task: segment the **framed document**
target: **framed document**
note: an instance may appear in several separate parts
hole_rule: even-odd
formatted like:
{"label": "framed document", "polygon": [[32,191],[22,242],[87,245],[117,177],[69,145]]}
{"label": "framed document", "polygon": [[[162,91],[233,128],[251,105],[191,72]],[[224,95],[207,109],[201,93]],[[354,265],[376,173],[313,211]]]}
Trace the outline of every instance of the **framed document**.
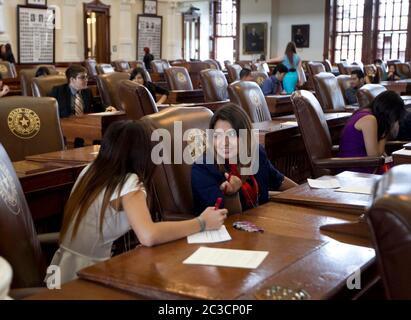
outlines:
{"label": "framed document", "polygon": [[20,64],[32,64],[47,63],[54,64],[55,60],[55,39],[54,16],[54,10],[46,8],[23,6],[17,6],[18,60]]}
{"label": "framed document", "polygon": [[160,59],[162,51],[162,16],[156,16],[138,15],[137,24],[137,60],[143,60],[144,54],[143,50],[146,46],[150,48],[150,52],[154,55],[155,59]]}
{"label": "framed document", "polygon": [[46,7],[47,5],[47,0],[26,0],[26,5],[29,6],[39,6]]}
{"label": "framed document", "polygon": [[143,11],[144,15],[157,15],[157,0],[144,0],[143,5]]}

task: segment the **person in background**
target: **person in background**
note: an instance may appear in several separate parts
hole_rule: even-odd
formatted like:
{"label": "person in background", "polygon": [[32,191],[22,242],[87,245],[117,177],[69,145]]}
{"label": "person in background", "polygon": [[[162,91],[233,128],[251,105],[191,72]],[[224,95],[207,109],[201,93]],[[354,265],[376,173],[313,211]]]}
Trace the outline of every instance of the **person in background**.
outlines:
{"label": "person in background", "polygon": [[362,70],[353,70],[351,73],[350,88],[346,89],[345,96],[346,94],[347,101],[349,105],[354,105],[358,103],[357,95],[357,91],[365,84],[365,76]]}
{"label": "person in background", "polygon": [[[146,87],[152,96],[154,100],[158,104],[164,104],[167,100],[168,94],[169,96],[169,91],[147,80],[147,78],[145,70],[141,68],[137,68],[133,69],[130,75],[130,80],[135,82]],[[160,97],[157,101],[156,94],[160,94]]]}
{"label": "person in background", "polygon": [[388,74],[386,68],[386,66],[383,60],[379,59],[376,59],[374,62],[374,65],[375,63],[376,67],[380,67],[381,71],[381,74],[379,75],[380,79],[378,80],[383,81],[387,81]]}
{"label": "person in background", "polygon": [[[376,97],[372,104],[368,107],[357,110],[348,121],[343,129],[340,141],[339,157],[376,157],[384,155],[386,142],[391,138],[396,138],[398,134],[399,121],[404,118],[405,110],[403,99],[396,93],[392,91],[385,91]],[[346,170],[360,172],[371,173],[375,172],[375,168],[347,168]]]}
{"label": "person in background", "polygon": [[145,53],[144,56],[143,61],[147,70],[151,70],[151,61],[155,60],[154,59],[154,57],[150,52],[150,48],[146,47],[143,49]]}
{"label": "person in background", "polygon": [[283,90],[283,87],[282,82],[286,75],[288,71],[287,67],[286,66],[282,64],[278,64],[275,69],[274,68],[273,74],[270,78],[265,80],[262,85],[262,89],[263,93],[265,96],[270,95],[275,95],[286,94],[286,91]]}
{"label": "person in background", "polygon": [[62,85],[53,87],[53,88],[49,96],[55,98],[58,102],[60,118],[68,117],[74,115],[82,115],[86,113],[93,113],[106,111],[107,112],[117,111],[111,106],[104,110],[104,108],[99,104],[95,103],[91,89],[87,87],[88,78],[87,69],[79,65],[71,65],[66,71],[67,83]]}
{"label": "person in background", "polygon": [[284,89],[288,95],[294,92],[296,88],[299,81],[298,69],[302,67],[302,62],[301,58],[297,55],[297,51],[296,46],[294,42],[289,42],[287,45],[284,56],[280,56],[276,58],[266,61],[269,63],[281,63],[287,67],[288,71],[283,81]]}
{"label": "person in background", "polygon": [[375,71],[370,68],[368,68],[366,69],[365,82],[367,84],[379,84],[380,82],[379,78],[378,73],[374,72]]}
{"label": "person in background", "polygon": [[251,73],[252,71],[251,70],[247,68],[243,68],[240,72],[240,80],[243,81],[253,81],[252,73]]}
{"label": "person in background", "polygon": [[8,86],[3,84],[3,79],[1,73],[0,74],[0,98],[6,95],[7,95],[10,90]]}
{"label": "person in background", "polygon": [[[258,206],[265,203],[269,200],[269,191],[283,191],[298,185],[286,177],[275,168],[267,157],[266,153],[258,141],[254,141],[256,148],[252,148],[252,123],[246,112],[234,104],[230,103],[222,107],[215,112],[210,122],[209,129],[213,130],[213,141],[209,143],[214,161],[207,162],[207,151],[200,159],[196,161],[192,167],[191,181],[194,207],[194,212],[198,214],[215,203],[218,198],[223,198],[222,207],[228,209],[229,213],[238,213]],[[259,155],[255,175],[244,175],[242,168],[253,167],[252,163],[240,163],[240,152],[245,153],[252,158]]]}
{"label": "person in background", "polygon": [[11,45],[8,43],[4,45],[1,45],[0,48],[0,59],[4,61],[7,61],[14,64],[16,63],[15,58],[12,51]]}
{"label": "person in background", "polygon": [[110,125],[102,140],[102,144],[96,159],[81,172],[74,186],[65,208],[60,237],[60,247],[56,252],[52,260],[51,265],[60,267],[62,283],[75,279],[79,270],[110,258],[113,242],[131,230],[134,231],[140,243],[144,246],[150,247],[173,241],[201,231],[219,229],[223,224],[227,213],[225,209],[206,208],[198,217],[189,220],[174,222],[153,222],[148,206],[149,192],[155,167],[151,159],[153,144],[151,140],[151,131],[148,125],[142,121],[128,121],[116,121]]}
{"label": "person in background", "polygon": [[41,67],[39,67],[36,72],[35,76],[36,78],[39,77],[46,76],[50,75],[50,72],[48,68],[43,66]]}
{"label": "person in background", "polygon": [[396,71],[395,65],[394,64],[390,64],[392,65],[389,65],[388,70],[387,81],[396,81],[401,80],[401,78]]}

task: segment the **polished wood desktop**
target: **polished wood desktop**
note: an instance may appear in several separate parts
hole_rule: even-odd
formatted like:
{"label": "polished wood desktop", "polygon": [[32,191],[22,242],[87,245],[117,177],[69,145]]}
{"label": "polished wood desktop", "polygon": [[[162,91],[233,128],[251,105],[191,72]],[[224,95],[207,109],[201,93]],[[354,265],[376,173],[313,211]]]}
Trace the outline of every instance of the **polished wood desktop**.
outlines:
{"label": "polished wood desktop", "polygon": [[[63,285],[62,290],[53,290],[34,295],[29,299],[124,299],[119,295],[122,291],[127,298],[202,299],[249,299],[264,298],[259,294],[274,285],[280,285],[288,288],[303,289],[309,294],[311,299],[356,298],[366,293],[369,288],[378,281],[374,260],[375,256],[374,250],[369,248],[370,242],[366,239],[322,232],[318,229],[324,224],[354,221],[355,217],[338,211],[317,209],[277,203],[268,203],[242,214],[230,216],[225,224],[233,240],[225,243],[206,245],[211,247],[252,250],[268,250],[269,254],[263,263],[256,270],[203,266],[185,265],[181,262],[194,252],[200,245],[189,245],[185,239],[151,248],[141,247],[81,271],[80,276],[83,280],[76,280]],[[345,283],[352,271],[350,268],[362,268],[362,290],[348,290]],[[249,233],[236,230],[232,227],[232,223],[239,220],[249,221],[264,228],[264,233]]]}
{"label": "polished wood desktop", "polygon": [[406,80],[390,81],[382,81],[380,84],[387,88],[387,90],[394,91],[401,95],[411,95],[411,79],[404,79]]}
{"label": "polished wood desktop", "polygon": [[[343,211],[355,215],[360,215],[364,213],[371,204],[372,200],[372,195],[362,194],[337,192],[333,189],[314,189],[309,186],[307,182],[294,188],[285,191],[271,198],[272,201],[284,203],[295,204],[325,209]],[[355,180],[352,178],[367,178],[370,180],[366,183],[374,183],[380,176],[376,175],[350,172],[344,172],[335,176],[343,187],[353,185]],[[319,178],[324,180],[325,177]]]}
{"label": "polished wood desktop", "polygon": [[169,104],[190,103],[199,103],[204,102],[204,95],[202,90],[200,89],[197,89],[193,90],[189,90],[191,91],[183,90],[175,90],[169,91],[169,94],[167,99],[167,103]]}
{"label": "polished wood desktop", "polygon": [[100,145],[92,145],[94,146],[89,146],[81,148],[70,149],[66,150],[53,152],[42,154],[29,156],[25,157],[25,160],[35,161],[40,162],[44,162],[67,163],[74,163],[87,164],[93,161],[96,157],[100,149]]}
{"label": "polished wood desktop", "polygon": [[407,147],[403,149],[398,151],[393,152],[392,154],[394,165],[411,164],[411,147]]}
{"label": "polished wood desktop", "polygon": [[293,108],[292,104],[291,97],[290,95],[270,95],[272,96],[267,96],[265,97],[271,116],[274,117],[290,114],[293,114]]}

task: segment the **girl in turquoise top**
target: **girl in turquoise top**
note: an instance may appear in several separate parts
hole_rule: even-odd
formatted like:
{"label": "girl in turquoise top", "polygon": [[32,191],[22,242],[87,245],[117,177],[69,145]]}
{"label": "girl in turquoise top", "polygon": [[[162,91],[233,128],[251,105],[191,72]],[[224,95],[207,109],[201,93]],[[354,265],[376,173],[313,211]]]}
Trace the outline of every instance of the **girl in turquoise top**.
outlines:
{"label": "girl in turquoise top", "polygon": [[283,80],[283,87],[287,94],[293,93],[296,89],[298,82],[299,82],[298,69],[302,67],[302,61],[296,52],[296,46],[294,42],[289,42],[287,45],[284,56],[280,56],[276,58],[269,60],[268,63],[282,63],[287,67],[289,71],[286,75]]}

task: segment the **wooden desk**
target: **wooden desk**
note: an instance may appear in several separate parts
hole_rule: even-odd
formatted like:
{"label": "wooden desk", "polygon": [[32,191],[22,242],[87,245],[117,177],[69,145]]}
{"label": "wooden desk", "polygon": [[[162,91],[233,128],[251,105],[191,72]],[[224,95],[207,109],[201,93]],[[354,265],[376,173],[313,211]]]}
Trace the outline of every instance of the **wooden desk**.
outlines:
{"label": "wooden desk", "polygon": [[90,146],[54,152],[47,153],[38,155],[28,156],[25,159],[27,160],[41,162],[48,162],[52,161],[54,163],[72,163],[87,164],[91,162],[96,158],[100,148],[99,144],[94,146]]}
{"label": "wooden desk", "polygon": [[183,90],[174,90],[170,91],[167,99],[167,103],[171,104],[188,103],[204,103],[204,95],[202,90],[200,89],[196,89],[194,90],[189,91]]}
{"label": "wooden desk", "polygon": [[[366,210],[366,208],[370,206],[372,201],[372,196],[364,194],[346,193],[338,192],[333,189],[311,189],[307,182],[294,188],[288,190],[271,198],[272,201],[292,204],[296,204],[332,210],[342,211],[356,215],[362,215]],[[376,175],[356,173],[352,172],[344,172],[336,176],[339,181],[341,186],[349,186],[354,184],[356,178],[366,178],[370,179],[370,184],[377,180],[380,176]]]}
{"label": "wooden desk", "polygon": [[405,149],[404,147],[404,149],[397,151],[393,152],[392,155],[394,163],[394,165],[411,164],[411,148],[409,149]]}
{"label": "wooden desk", "polygon": [[382,85],[387,88],[387,90],[395,91],[396,92],[401,95],[410,95],[411,93],[411,79],[405,79],[407,80],[391,81],[384,81],[380,83]]}
{"label": "wooden desk", "polygon": [[63,134],[66,138],[68,144],[72,144],[75,138],[79,137],[84,139],[86,145],[91,145],[94,140],[101,140],[103,135],[105,131],[112,122],[127,119],[127,115],[122,111],[118,111],[116,112],[105,112],[99,113],[87,114],[80,116],[74,116],[60,119],[61,126]]}
{"label": "wooden desk", "polygon": [[408,150],[411,150],[411,143],[408,143],[404,145],[404,148]]}
{"label": "wooden desk", "polygon": [[180,107],[178,106],[185,107],[204,107],[209,109],[214,112],[216,111],[223,106],[230,102],[228,99],[227,101],[209,102],[196,103],[180,104],[165,104],[157,105],[159,111],[172,107]]}
{"label": "wooden desk", "polygon": [[274,117],[280,116],[288,114],[293,114],[293,108],[292,104],[291,97],[290,95],[274,95],[270,96],[265,97],[271,116]]}
{"label": "wooden desk", "polygon": [[[122,299],[121,292],[128,298],[171,298],[175,299],[190,298],[223,299],[256,299],[256,294],[273,285],[281,285],[288,288],[303,289],[309,293],[312,299],[353,298],[361,294],[378,279],[374,262],[374,250],[359,246],[370,245],[366,240],[350,236],[337,236],[336,240],[329,238],[330,234],[319,231],[319,227],[325,224],[346,221],[353,221],[354,216],[335,211],[329,211],[276,203],[270,203],[242,214],[231,216],[225,224],[233,240],[229,242],[206,246],[215,247],[260,250],[267,250],[270,254],[257,270],[183,265],[182,261],[198,248],[198,245],[188,245],[186,239],[152,248],[139,247],[127,253],[82,271],[80,276],[94,280],[95,284],[84,280],[76,280],[63,285],[62,289],[50,291],[30,297],[30,299]],[[344,283],[350,273],[349,267],[357,267],[362,269],[362,291],[348,290]],[[231,227],[232,223],[240,219],[250,221],[264,228],[264,234],[252,234],[236,230]]]}
{"label": "wooden desk", "polygon": [[[293,124],[284,125],[285,122],[296,122],[295,115],[277,117],[270,121],[257,124],[253,124],[254,128],[260,129],[260,143],[264,145],[267,153],[268,157],[279,170],[287,176],[297,182],[302,182],[311,176],[311,166],[301,134],[297,125]],[[325,114],[330,131],[333,144],[338,145],[342,129],[351,114],[342,112],[340,113],[329,113]]]}

